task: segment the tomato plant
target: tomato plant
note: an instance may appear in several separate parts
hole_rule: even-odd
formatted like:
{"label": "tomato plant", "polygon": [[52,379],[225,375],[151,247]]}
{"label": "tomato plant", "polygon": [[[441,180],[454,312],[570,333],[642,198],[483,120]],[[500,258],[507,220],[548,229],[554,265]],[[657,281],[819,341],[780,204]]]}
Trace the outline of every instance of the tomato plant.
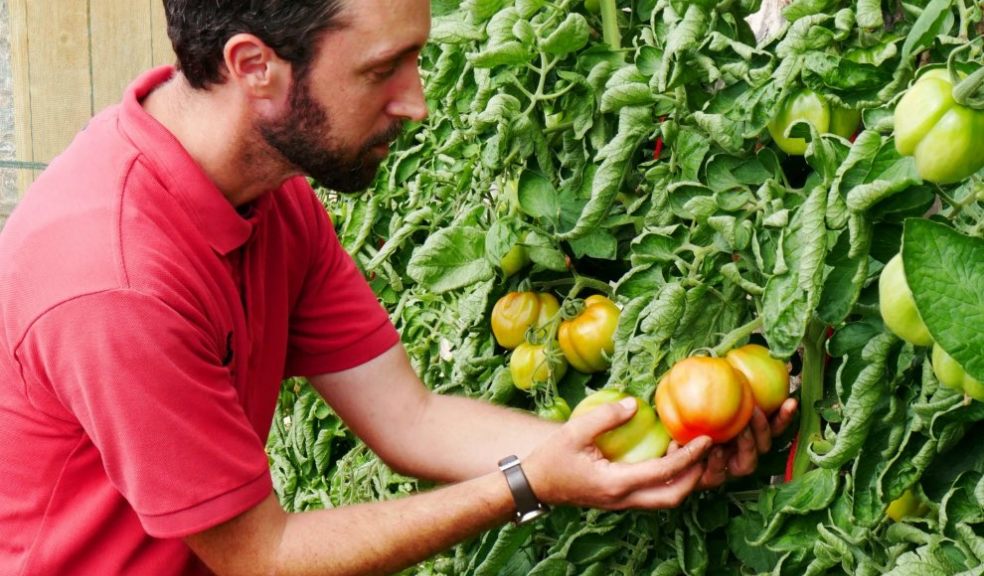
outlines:
{"label": "tomato plant", "polygon": [[602,371],[609,367],[608,357],[614,352],[614,334],[618,324],[619,308],[609,299],[600,295],[592,295],[584,300],[584,307],[576,317],[563,321],[559,326],[557,336],[561,350],[571,366],[583,373],[592,373]]}
{"label": "tomato plant", "polygon": [[630,397],[634,398],[637,404],[637,410],[630,420],[620,426],[597,437],[594,441],[604,456],[613,462],[634,463],[663,456],[667,451],[670,441],[670,436],[666,429],[658,419],[651,406],[639,398],[631,396],[623,392],[611,389],[603,389],[589,395],[576,405],[570,417],[574,418],[587,413],[603,405],[615,403]]}
{"label": "tomato plant", "polygon": [[804,89],[786,99],[779,108],[776,115],[768,125],[769,132],[778,147],[789,155],[803,155],[808,147],[805,139],[787,136],[787,131],[796,121],[807,121],[820,133],[832,133],[845,138],[850,137],[856,130],[860,122],[860,113],[855,110],[832,106],[813,90]]}
{"label": "tomato plant", "polygon": [[[520,410],[534,410],[560,394],[571,401],[590,390],[613,389],[651,400],[661,378],[683,359],[711,349],[720,358],[757,333],[775,358],[803,357],[798,382],[797,444],[787,484],[773,484],[792,439],[778,438],[753,475],[687,499],[678,510],[664,514],[613,513],[559,508],[533,527],[495,529],[423,564],[415,573],[463,576],[565,572],[575,574],[905,574],[915,564],[928,575],[973,572],[984,523],[971,501],[981,477],[981,406],[932,379],[931,353],[890,335],[894,295],[878,303],[880,265],[901,251],[905,258],[904,278],[922,325],[971,377],[984,380],[979,287],[984,286],[984,172],[950,183],[930,183],[896,147],[898,101],[925,64],[965,73],[954,101],[978,112],[982,94],[961,87],[981,69],[983,15],[972,2],[929,0],[907,3],[794,0],[768,13],[787,18],[763,32],[751,13],[759,2],[599,1],[597,13],[579,1],[499,0],[492,2],[434,2],[431,38],[419,53],[430,117],[406,127],[368,194],[356,196],[322,192],[337,233],[397,326],[414,367],[432,391],[482,399]],[[620,310],[606,369],[589,373],[569,369],[561,379],[521,395],[511,381],[509,355],[498,343],[488,313],[509,292],[552,292],[571,302],[582,294],[605,294]],[[330,446],[338,467],[306,465],[312,453],[323,457],[328,442],[309,426],[311,408],[304,403],[281,415],[296,423],[271,456],[286,509],[322,506],[324,495],[341,504],[410,493],[417,483],[392,473],[361,445]],[[808,90],[822,99],[813,144],[796,159],[769,142],[769,125],[788,97]],[[886,505],[915,485],[939,505],[901,532],[885,529]],[[517,330],[561,357],[558,316],[539,331]],[[530,263],[508,277],[501,260],[518,242],[526,248]],[[851,144],[839,111],[860,111],[865,123]],[[665,546],[667,534],[685,544]]]}
{"label": "tomato plant", "polygon": [[522,342],[512,352],[509,363],[509,368],[513,383],[518,388],[524,390],[531,390],[537,385],[560,380],[566,372],[567,364],[563,359],[550,357],[544,344],[534,344],[527,342]]}
{"label": "tomato plant", "polygon": [[885,266],[879,278],[879,305],[882,318],[888,328],[899,337],[913,344],[920,346],[929,346],[933,344],[933,339],[920,316],[911,292],[906,281],[901,254],[896,254]]}
{"label": "tomato plant", "polygon": [[915,157],[917,170],[922,178],[931,182],[947,184],[963,180],[984,167],[984,110],[978,110],[959,104],[954,98],[954,87],[949,74],[945,67],[924,73],[907,91],[899,101],[894,114],[896,148],[900,154]]}
{"label": "tomato plant", "polygon": [[754,407],[754,399],[751,388],[743,374],[735,370],[725,359],[719,358],[694,356],[680,361],[662,378],[657,387],[654,401],[657,413],[675,441],[682,444],[702,435],[707,435],[716,443],[723,443],[732,439],[745,428],[751,418]]}
{"label": "tomato plant", "polygon": [[511,292],[498,300],[493,308],[491,316],[491,328],[497,342],[506,349],[511,349],[515,348],[525,341],[527,330],[544,327],[560,309],[559,301],[550,293],[518,292]]}
{"label": "tomato plant", "polygon": [[789,372],[785,362],[772,357],[768,349],[760,345],[754,344],[749,344],[726,352],[725,358],[731,367],[742,374],[750,385],[755,403],[765,414],[773,414],[789,396]]}

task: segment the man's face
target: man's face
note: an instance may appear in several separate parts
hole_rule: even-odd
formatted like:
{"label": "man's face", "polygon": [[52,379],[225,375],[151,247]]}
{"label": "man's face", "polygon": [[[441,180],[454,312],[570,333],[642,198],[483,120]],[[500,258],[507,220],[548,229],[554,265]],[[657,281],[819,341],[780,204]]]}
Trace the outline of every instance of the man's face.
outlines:
{"label": "man's face", "polygon": [[348,0],[340,15],[345,25],[339,30],[328,32],[306,75],[293,82],[285,111],[276,118],[259,122],[257,127],[265,141],[293,166],[331,189],[343,192],[363,190],[371,184],[380,164],[388,152],[388,145],[399,136],[405,121],[422,119],[426,112],[417,65],[419,51],[428,36],[430,23],[429,2],[424,0]]}

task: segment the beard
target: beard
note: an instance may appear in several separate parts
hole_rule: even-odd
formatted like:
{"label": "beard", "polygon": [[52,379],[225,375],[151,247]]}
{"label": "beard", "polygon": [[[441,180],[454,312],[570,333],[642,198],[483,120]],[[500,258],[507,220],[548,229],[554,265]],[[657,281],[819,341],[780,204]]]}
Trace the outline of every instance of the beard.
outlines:
{"label": "beard", "polygon": [[364,190],[372,184],[384,155],[375,150],[376,146],[390,143],[402,133],[403,121],[396,121],[384,132],[374,135],[355,150],[344,147],[332,133],[331,121],[327,109],[312,96],[307,78],[301,78],[294,86],[291,92],[288,109],[282,117],[269,121],[258,122],[259,132],[266,143],[275,150],[293,167],[300,170],[323,186],[339,192],[355,192]]}

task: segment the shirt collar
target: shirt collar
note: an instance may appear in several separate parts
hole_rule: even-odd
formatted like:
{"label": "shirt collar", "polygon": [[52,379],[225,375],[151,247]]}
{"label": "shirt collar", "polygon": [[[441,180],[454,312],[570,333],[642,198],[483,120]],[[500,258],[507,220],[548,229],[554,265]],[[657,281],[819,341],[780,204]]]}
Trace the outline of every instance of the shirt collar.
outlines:
{"label": "shirt collar", "polygon": [[174,66],[162,66],[148,71],[136,79],[125,91],[120,110],[120,127],[148,161],[153,172],[187,213],[216,252],[226,255],[244,245],[250,237],[266,206],[269,194],[264,194],[255,201],[249,218],[244,218],[208,177],[173,134],[144,110],[140,101],[154,89],[174,76]]}

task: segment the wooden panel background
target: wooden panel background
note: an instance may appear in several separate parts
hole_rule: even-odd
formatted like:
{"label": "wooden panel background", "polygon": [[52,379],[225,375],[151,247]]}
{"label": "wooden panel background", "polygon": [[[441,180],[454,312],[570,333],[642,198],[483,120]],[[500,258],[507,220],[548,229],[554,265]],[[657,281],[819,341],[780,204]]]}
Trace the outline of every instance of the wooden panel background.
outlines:
{"label": "wooden panel background", "polygon": [[174,60],[166,32],[162,0],[6,0],[8,4],[15,135],[15,158],[6,160],[5,165],[19,171],[16,195],[21,195],[46,165],[69,144],[74,136],[94,114],[119,100],[125,88],[142,70]]}

